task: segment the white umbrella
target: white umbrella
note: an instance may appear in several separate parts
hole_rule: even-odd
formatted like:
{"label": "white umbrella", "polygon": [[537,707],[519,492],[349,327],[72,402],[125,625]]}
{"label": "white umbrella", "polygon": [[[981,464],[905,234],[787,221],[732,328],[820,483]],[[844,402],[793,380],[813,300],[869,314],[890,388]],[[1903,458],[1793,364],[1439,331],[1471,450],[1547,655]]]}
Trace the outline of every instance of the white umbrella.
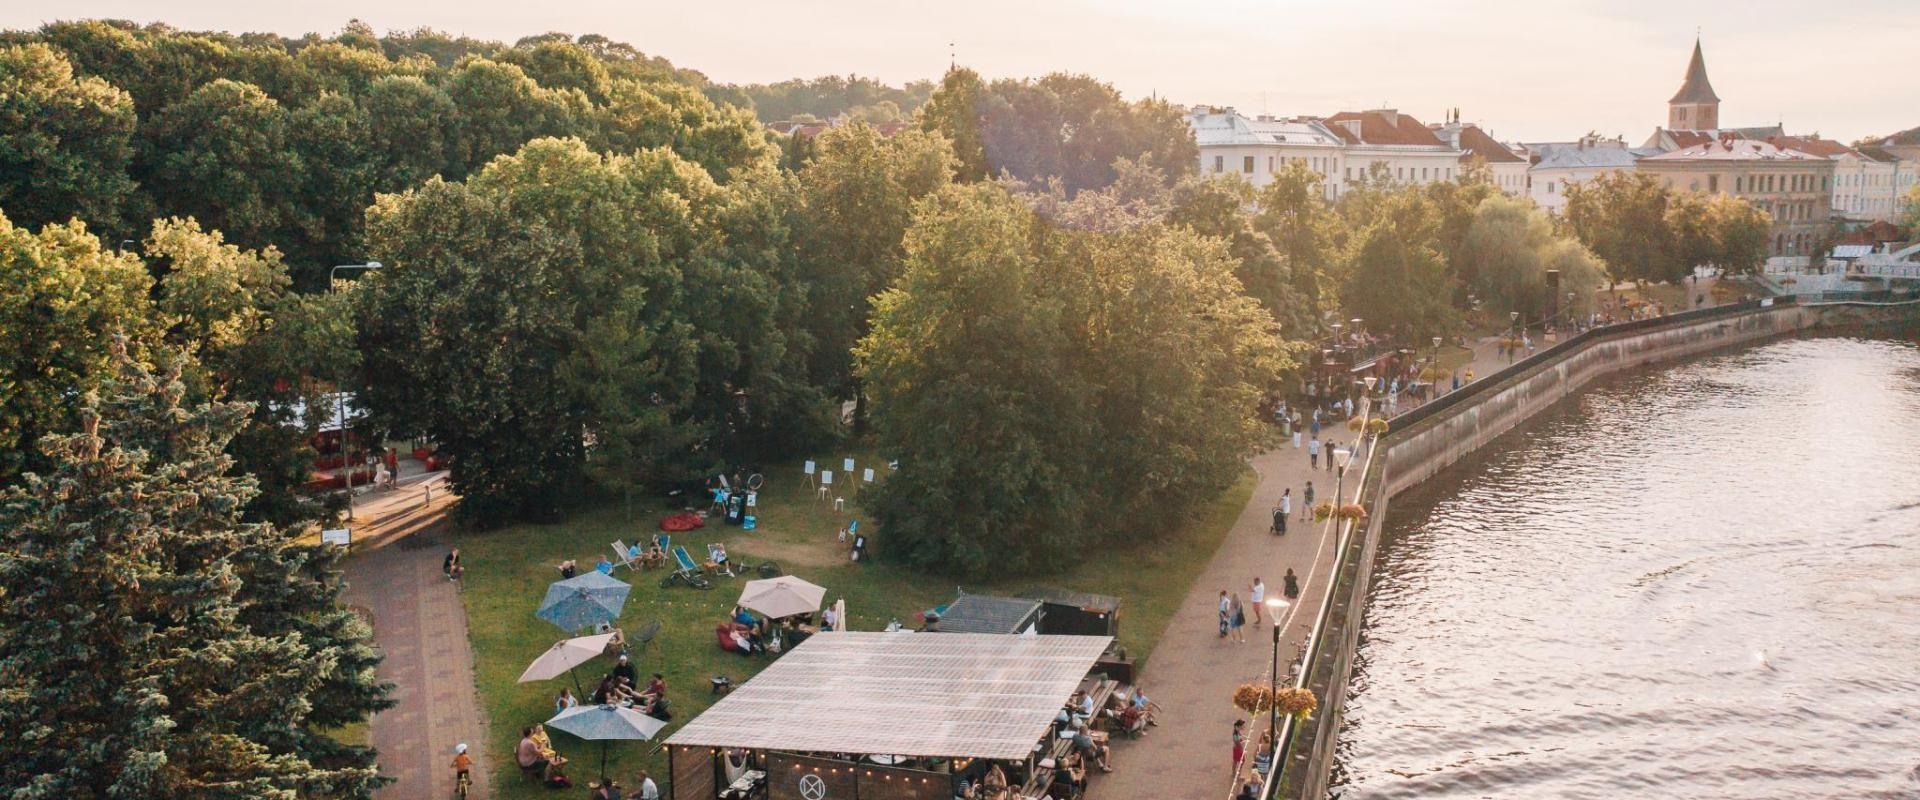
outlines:
{"label": "white umbrella", "polygon": [[576,706],[566,710],[547,721],[546,726],[586,739],[602,741],[601,775],[605,775],[607,747],[606,742],[612,740],[649,740],[666,726],[666,722],[624,707],[613,705]]}
{"label": "white umbrella", "polygon": [[776,578],[750,581],[745,585],[739,603],[742,607],[759,612],[771,618],[776,618],[812,613],[818,610],[824,598],[825,588],[793,576],[783,576]]}
{"label": "white umbrella", "polygon": [[557,642],[527,667],[517,681],[521,683],[554,678],[604,653],[615,634],[609,633],[568,639]]}

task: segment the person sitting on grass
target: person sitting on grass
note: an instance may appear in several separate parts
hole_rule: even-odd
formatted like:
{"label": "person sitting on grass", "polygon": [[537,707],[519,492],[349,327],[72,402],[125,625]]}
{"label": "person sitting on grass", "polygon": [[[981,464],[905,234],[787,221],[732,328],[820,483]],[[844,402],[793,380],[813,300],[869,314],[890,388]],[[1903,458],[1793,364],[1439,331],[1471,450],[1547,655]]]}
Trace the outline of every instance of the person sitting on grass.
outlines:
{"label": "person sitting on grass", "polygon": [[578,573],[577,568],[577,562],[571,558],[558,563],[557,568],[562,576],[563,580],[576,577]]}
{"label": "person sitting on grass", "polygon": [[736,624],[731,629],[729,634],[733,642],[736,651],[750,656],[759,651],[759,645],[750,637],[746,628]]}
{"label": "person sitting on grass", "polygon": [[659,539],[655,537],[647,549],[642,557],[646,563],[657,565],[664,565],[667,557],[664,548],[662,547]]}
{"label": "person sitting on grass", "polygon": [[610,575],[613,569],[613,563],[602,555],[597,561],[595,565],[595,569],[603,574]]}
{"label": "person sitting on grass", "polygon": [[598,786],[589,796],[590,800],[624,800],[619,786],[613,779],[603,776]]}
{"label": "person sitting on grass", "polygon": [[629,686],[636,685],[638,681],[637,672],[625,653],[619,655],[615,666],[610,670],[610,674],[621,679]]}
{"label": "person sitting on grass", "polygon": [[540,748],[533,738],[534,730],[533,726],[523,727],[523,737],[516,749],[516,762],[521,769],[529,774],[538,773],[544,779],[551,764],[549,760],[542,755]]}

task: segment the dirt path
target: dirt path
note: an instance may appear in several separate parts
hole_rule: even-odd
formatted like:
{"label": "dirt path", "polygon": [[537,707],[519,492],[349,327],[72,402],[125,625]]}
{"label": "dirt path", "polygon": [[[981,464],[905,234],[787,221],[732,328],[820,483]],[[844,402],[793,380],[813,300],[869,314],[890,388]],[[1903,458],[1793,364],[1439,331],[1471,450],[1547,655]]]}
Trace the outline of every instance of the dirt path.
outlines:
{"label": "dirt path", "polygon": [[[378,677],[395,685],[396,707],[375,716],[370,726],[382,773],[396,780],[379,793],[381,798],[408,799],[450,796],[454,786],[450,765],[455,743],[468,742],[475,762],[471,798],[489,798],[487,736],[476,693],[465,613],[455,585],[443,578],[442,561],[448,546],[444,517],[454,498],[443,492],[443,472],[404,479],[397,489],[372,492],[356,500],[355,551],[346,561],[347,601],[372,619],[376,642],[384,655]],[[424,503],[426,486],[434,486],[431,507]]]}

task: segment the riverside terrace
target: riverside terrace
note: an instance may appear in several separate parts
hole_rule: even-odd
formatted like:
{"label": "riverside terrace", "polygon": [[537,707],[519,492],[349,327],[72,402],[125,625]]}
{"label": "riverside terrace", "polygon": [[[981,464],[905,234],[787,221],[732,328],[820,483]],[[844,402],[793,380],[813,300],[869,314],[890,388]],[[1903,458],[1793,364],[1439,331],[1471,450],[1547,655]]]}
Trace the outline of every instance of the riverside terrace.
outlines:
{"label": "riverside terrace", "polygon": [[[1087,727],[1125,727],[1103,711],[1117,698],[1123,706],[1131,692],[1095,668],[1111,637],[1029,635],[842,632],[813,636],[682,728],[668,740],[672,800],[763,797],[769,800],[949,800],[974,787],[968,796],[1014,798],[1062,797],[1078,791],[1096,764],[1075,754],[1076,721],[1059,722],[1071,702],[1090,696],[1093,713]],[[1090,731],[1080,741],[1103,757],[1106,734]]]}

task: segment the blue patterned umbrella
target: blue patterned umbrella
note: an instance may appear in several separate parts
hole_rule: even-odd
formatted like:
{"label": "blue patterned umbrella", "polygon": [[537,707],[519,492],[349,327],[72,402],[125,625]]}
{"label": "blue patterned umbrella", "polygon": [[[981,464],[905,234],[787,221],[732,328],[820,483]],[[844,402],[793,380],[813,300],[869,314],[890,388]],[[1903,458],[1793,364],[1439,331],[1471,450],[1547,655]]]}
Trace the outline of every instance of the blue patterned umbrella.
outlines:
{"label": "blue patterned umbrella", "polygon": [[573,578],[553,583],[536,613],[539,618],[546,620],[566,631],[571,632],[612,621],[618,617],[631,586],[598,571],[590,571]]}
{"label": "blue patterned umbrella", "polygon": [[583,739],[602,742],[601,776],[606,775],[607,742],[611,740],[649,740],[666,726],[665,722],[630,709],[613,705],[594,705],[570,707],[545,723],[548,727],[571,734]]}

